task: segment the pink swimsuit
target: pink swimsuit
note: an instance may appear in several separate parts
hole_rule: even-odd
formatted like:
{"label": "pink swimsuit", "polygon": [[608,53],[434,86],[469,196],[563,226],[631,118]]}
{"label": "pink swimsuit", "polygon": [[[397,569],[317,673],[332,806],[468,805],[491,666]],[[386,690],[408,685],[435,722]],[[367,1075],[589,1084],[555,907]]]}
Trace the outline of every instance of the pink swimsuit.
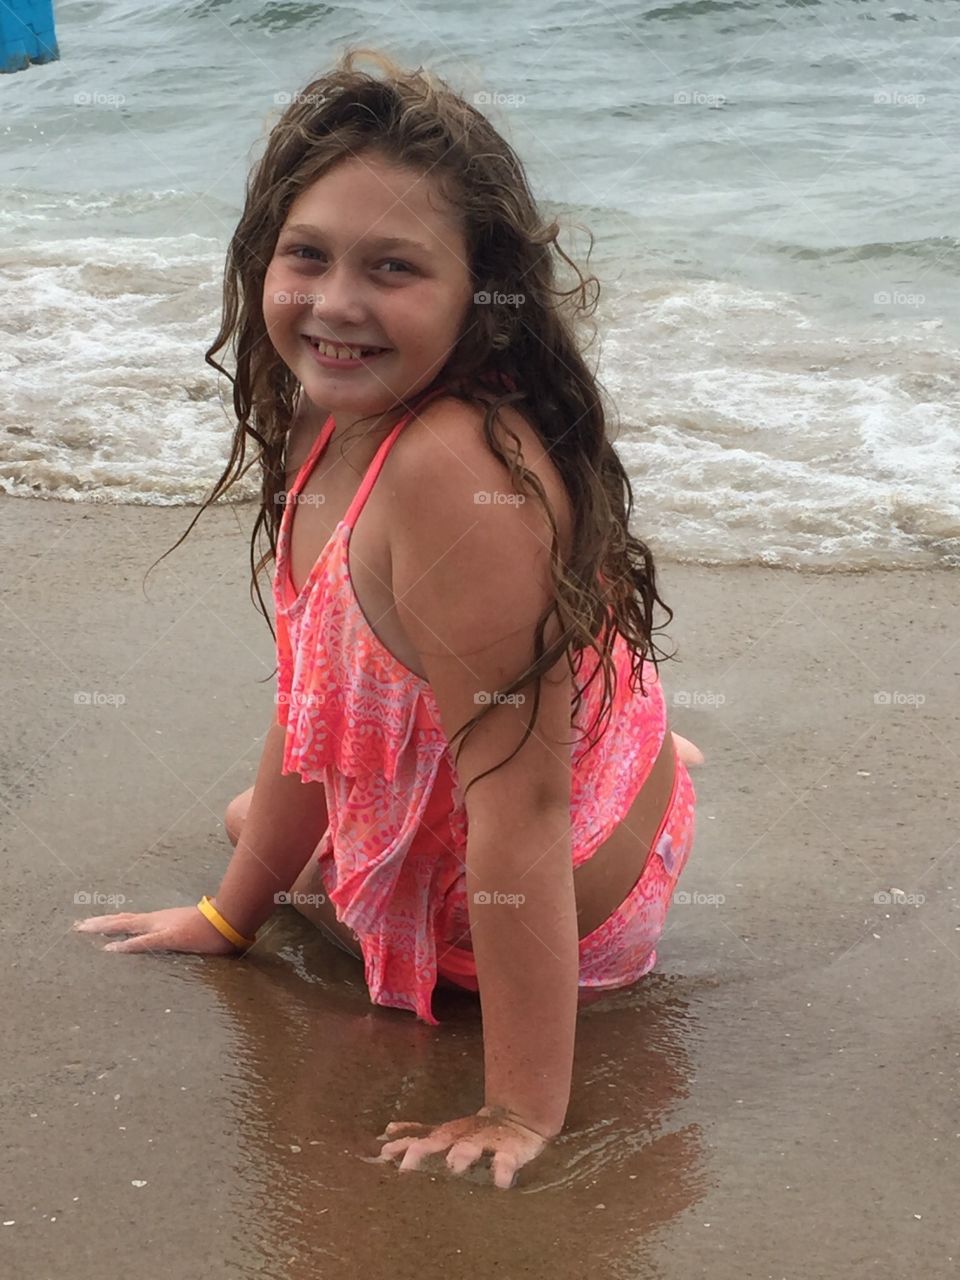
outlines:
{"label": "pink swimsuit", "polygon": [[[337,918],[357,934],[364,959],[365,978],[373,1003],[410,1010],[433,1026],[432,995],[439,974],[464,987],[477,991],[476,966],[466,938],[469,922],[465,886],[467,825],[457,773],[430,685],[400,662],[382,643],[360,609],[349,573],[349,538],[391,446],[416,410],[409,411],[380,445],[348,510],[296,594],[288,569],[291,528],[298,496],[324,450],[336,424],[330,415],[288,494],[279,531],[273,589],[276,615],[278,723],[287,726],[282,771],[324,784],[330,826],[316,849],[322,877]],[[604,734],[587,755],[588,737],[572,746],[571,832],[574,867],[587,860],[622,820],[654,764],[667,729],[662,690],[652,663],[643,665],[645,696],[629,691],[630,651],[620,634],[613,649],[618,675],[614,706]],[[678,759],[671,798],[644,873],[616,912],[580,942],[580,987],[604,989],[629,985],[652,969],[671,896],[693,842],[695,794],[686,766]],[[591,730],[603,689],[599,673],[582,698],[572,736]],[[586,649],[576,679],[582,689],[598,663],[595,652]],[[444,389],[436,388],[417,404],[418,409]]]}

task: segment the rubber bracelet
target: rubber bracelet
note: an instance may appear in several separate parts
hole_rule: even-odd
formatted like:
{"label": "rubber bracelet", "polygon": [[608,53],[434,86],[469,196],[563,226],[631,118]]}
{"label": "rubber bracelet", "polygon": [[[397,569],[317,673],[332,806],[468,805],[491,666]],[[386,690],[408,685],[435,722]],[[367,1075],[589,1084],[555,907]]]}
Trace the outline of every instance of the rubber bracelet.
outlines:
{"label": "rubber bracelet", "polygon": [[198,908],[208,921],[226,938],[238,947],[248,948],[254,944],[256,937],[252,939],[246,939],[231,926],[216,908],[208,896],[204,895],[198,904]]}

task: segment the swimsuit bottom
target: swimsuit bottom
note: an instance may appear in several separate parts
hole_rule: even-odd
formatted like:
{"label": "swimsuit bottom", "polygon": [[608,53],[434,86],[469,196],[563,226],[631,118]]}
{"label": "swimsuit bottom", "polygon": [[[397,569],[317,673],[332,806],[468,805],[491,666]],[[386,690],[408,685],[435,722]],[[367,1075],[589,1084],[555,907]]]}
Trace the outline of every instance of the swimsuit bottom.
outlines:
{"label": "swimsuit bottom", "polygon": [[[579,940],[580,966],[578,984],[581,989],[606,990],[629,986],[651,971],[657,960],[655,947],[663,932],[674,889],[691,850],[695,832],[695,791],[687,768],[678,757],[670,800],[652,844],[653,851],[642,874],[625,899],[603,923]],[[462,879],[458,896],[440,916],[444,922],[437,947],[437,974],[464,989],[478,991],[474,953],[454,944],[466,931],[456,926],[468,917]]]}

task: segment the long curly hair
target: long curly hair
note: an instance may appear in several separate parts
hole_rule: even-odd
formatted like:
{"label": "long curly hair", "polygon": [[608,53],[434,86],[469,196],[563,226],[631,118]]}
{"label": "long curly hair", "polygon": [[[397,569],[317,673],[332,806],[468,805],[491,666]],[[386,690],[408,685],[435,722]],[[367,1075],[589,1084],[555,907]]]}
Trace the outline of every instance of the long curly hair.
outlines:
{"label": "long curly hair", "polygon": [[[532,664],[498,694],[510,695],[534,683],[533,709],[517,753],[535,730],[542,677],[565,655],[574,678],[573,721],[588,684],[602,671],[603,696],[592,728],[605,721],[588,750],[600,739],[612,708],[617,676],[612,650],[619,633],[631,649],[631,690],[643,689],[643,661],[659,666],[653,636],[674,618],[656,590],[653,554],[628,530],[634,500],[628,476],[609,439],[599,383],[585,361],[584,321],[596,310],[600,287],[596,276],[585,276],[558,243],[560,223],[539,213],[521,160],[485,116],[439,78],[421,68],[407,72],[381,51],[352,47],[332,68],[294,95],[269,133],[264,152],[249,174],[243,211],[226,256],[221,327],[205,355],[206,362],[232,382],[236,424],[228,466],[172,552],[206,508],[256,464],[262,480],[260,508],[250,541],[251,589],[275,638],[259,585],[260,572],[275,559],[285,483],[286,446],[301,386],[269,341],[263,315],[263,285],[281,228],[295,198],[339,161],[375,150],[379,157],[427,174],[462,215],[473,281],[479,297],[443,368],[422,394],[441,384],[459,389],[450,393],[483,406],[486,444],[507,468],[515,488],[540,502],[552,532],[551,573],[554,598],[536,623]],[[556,518],[538,477],[524,465],[519,437],[499,420],[500,406],[518,404],[544,444],[565,486],[572,508],[572,553],[561,562]],[[465,738],[502,700],[493,696],[453,736]],[[576,679],[586,647],[598,654],[593,673],[581,689]],[[573,271],[577,281],[567,290],[558,285],[559,258]],[[231,344],[236,367],[232,376],[215,357]],[[549,647],[543,639],[552,614],[561,630]],[[382,76],[357,69],[359,59],[374,61]],[[484,383],[497,388],[492,400],[473,394]],[[654,604],[666,610],[667,622],[654,627]],[[253,460],[245,463],[248,436],[258,446]],[[496,429],[503,426],[514,448],[508,453]],[[265,531],[268,548],[258,556],[260,534]]]}

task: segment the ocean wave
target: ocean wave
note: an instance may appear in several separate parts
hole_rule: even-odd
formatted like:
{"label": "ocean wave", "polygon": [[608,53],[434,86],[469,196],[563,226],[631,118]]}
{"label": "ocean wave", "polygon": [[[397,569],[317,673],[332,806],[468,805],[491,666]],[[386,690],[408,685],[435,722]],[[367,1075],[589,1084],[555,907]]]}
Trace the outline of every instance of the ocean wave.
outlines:
{"label": "ocean wave", "polygon": [[945,235],[914,240],[820,247],[813,247],[781,243],[776,246],[780,252],[798,261],[850,263],[901,258],[940,263],[949,262],[952,256],[960,262],[960,238]]}

